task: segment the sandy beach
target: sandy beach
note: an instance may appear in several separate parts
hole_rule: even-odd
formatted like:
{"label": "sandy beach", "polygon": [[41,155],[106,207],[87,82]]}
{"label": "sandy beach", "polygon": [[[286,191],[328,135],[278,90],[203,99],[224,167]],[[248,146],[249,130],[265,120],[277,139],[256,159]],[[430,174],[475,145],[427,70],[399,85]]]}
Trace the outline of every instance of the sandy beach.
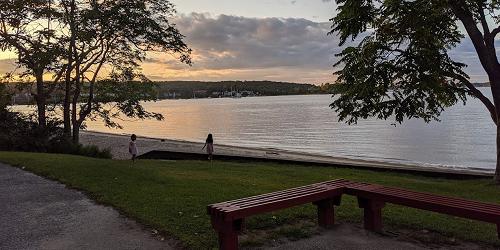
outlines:
{"label": "sandy beach", "polygon": [[[281,160],[330,165],[346,165],[354,167],[394,170],[408,170],[418,172],[426,172],[446,174],[458,174],[489,177],[493,174],[485,170],[473,169],[452,169],[404,164],[385,162],[363,160],[340,157],[326,156],[275,149],[257,148],[252,148],[215,144],[215,155],[240,156],[262,159]],[[131,136],[127,135],[113,134],[89,131],[82,131],[80,141],[83,145],[95,145],[101,148],[109,148],[115,159],[123,160],[131,158],[128,152],[128,144]],[[139,155],[152,151],[162,151],[203,154],[205,152],[202,148],[204,143],[156,138],[144,137],[138,135],[137,146],[138,144]]]}

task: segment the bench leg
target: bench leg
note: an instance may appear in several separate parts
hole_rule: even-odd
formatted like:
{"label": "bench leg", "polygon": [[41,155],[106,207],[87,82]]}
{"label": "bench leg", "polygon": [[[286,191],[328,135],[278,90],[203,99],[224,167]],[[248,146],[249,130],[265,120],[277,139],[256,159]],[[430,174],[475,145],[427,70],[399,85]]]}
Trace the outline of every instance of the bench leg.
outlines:
{"label": "bench leg", "polygon": [[340,203],[341,197],[339,196],[332,199],[321,200],[321,201],[316,202],[312,203],[317,206],[318,222],[319,226],[326,228],[333,226],[335,223],[335,217],[334,206],[336,205],[340,205]]}
{"label": "bench leg", "polygon": [[383,227],[382,220],[382,209],[385,205],[385,203],[380,201],[371,200],[358,197],[358,203],[359,207],[364,209],[364,229],[377,232],[381,232]]}
{"label": "bench leg", "polygon": [[227,221],[219,220],[212,218],[212,224],[214,228],[218,233],[219,241],[219,250],[238,250],[238,235],[243,229],[244,220],[240,219],[232,221]]}
{"label": "bench leg", "polygon": [[236,232],[232,231],[233,232],[219,232],[219,249],[222,250],[234,250],[238,249],[238,235]]}

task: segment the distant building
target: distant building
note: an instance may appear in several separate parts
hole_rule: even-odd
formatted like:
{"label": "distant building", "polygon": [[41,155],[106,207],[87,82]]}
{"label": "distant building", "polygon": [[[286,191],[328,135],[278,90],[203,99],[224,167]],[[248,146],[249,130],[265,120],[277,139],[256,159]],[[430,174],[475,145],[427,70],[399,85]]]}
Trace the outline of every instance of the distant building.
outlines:
{"label": "distant building", "polygon": [[22,105],[31,104],[34,100],[33,95],[32,97],[31,93],[25,92],[21,92],[23,93],[17,93],[11,96],[11,104],[14,105]]}
{"label": "distant building", "polygon": [[205,98],[209,96],[208,94],[208,90],[196,90],[194,91],[193,92],[193,98]]}

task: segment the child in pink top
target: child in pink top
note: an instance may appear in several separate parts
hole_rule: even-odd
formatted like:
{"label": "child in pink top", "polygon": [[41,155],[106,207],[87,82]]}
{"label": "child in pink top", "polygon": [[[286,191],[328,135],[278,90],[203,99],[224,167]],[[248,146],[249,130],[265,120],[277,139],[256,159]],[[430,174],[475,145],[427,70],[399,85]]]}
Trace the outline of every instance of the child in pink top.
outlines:
{"label": "child in pink top", "polygon": [[132,161],[136,162],[135,161],[136,157],[138,153],[138,152],[136,144],[136,140],[137,138],[135,134],[134,133],[131,137],[131,141],[129,143],[129,152],[132,156]]}

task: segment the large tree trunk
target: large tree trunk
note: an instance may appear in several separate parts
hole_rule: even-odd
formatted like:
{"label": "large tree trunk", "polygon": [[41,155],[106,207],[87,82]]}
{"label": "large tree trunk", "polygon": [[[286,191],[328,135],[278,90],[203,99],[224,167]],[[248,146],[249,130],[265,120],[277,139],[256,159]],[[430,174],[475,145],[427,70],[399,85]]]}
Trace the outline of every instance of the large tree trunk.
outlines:
{"label": "large tree trunk", "polygon": [[71,137],[71,117],[70,112],[71,114],[70,103],[71,105],[70,98],[71,93],[70,89],[71,87],[71,83],[68,78],[66,81],[65,88],[65,94],[63,106],[63,117],[64,135],[68,141]]}
{"label": "large tree trunk", "polygon": [[45,128],[46,126],[46,98],[47,98],[44,87],[43,76],[43,71],[39,72],[35,72],[36,83],[37,93],[35,97],[35,98],[37,105],[38,124],[40,128]]}
{"label": "large tree trunk", "polygon": [[72,123],[72,139],[73,143],[78,144],[79,142],[79,136],[80,124],[78,124],[77,115],[77,101],[74,97],[74,99],[72,102],[72,111],[71,115]]}
{"label": "large tree trunk", "polygon": [[500,125],[497,125],[497,132],[496,147],[497,151],[496,158],[497,156],[496,165],[496,169],[494,179],[497,184],[500,184]]}
{"label": "large tree trunk", "polygon": [[494,178],[497,184],[500,184],[500,120],[497,118],[500,118],[500,68],[496,68],[498,69],[489,74],[490,82],[494,105],[495,105],[497,120],[496,129],[497,127],[496,150],[497,154],[496,155],[497,159],[496,160],[496,167],[495,174]]}
{"label": "large tree trunk", "polygon": [[72,135],[72,139],[73,143],[77,144],[79,143],[79,139],[80,125],[78,124],[73,124],[73,126],[72,131],[73,129]]}
{"label": "large tree trunk", "polygon": [[[71,111],[71,105],[73,101],[71,98],[73,81],[72,83],[72,75],[76,40],[76,36],[74,30],[75,4],[74,0],[69,3],[70,5],[69,14],[67,11],[68,18],[67,16],[70,26],[70,32],[71,36],[67,54],[66,55],[68,61],[66,70],[65,79],[65,95],[63,107],[63,113],[64,135],[68,141],[73,140],[72,131],[72,123]],[[77,112],[74,109],[73,112]]]}

